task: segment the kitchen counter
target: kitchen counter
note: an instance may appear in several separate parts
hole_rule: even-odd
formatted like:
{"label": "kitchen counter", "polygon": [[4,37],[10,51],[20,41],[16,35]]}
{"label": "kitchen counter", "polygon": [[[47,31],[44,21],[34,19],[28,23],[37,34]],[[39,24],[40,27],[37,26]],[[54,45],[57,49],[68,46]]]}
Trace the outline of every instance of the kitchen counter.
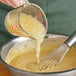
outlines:
{"label": "kitchen counter", "polygon": [[11,76],[7,69],[3,66],[4,65],[0,63],[0,76]]}

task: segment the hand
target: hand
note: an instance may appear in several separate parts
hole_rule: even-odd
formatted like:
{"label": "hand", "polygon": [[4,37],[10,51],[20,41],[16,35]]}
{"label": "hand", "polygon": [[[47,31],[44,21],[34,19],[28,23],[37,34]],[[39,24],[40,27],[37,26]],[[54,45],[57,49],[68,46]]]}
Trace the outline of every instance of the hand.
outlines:
{"label": "hand", "polygon": [[[21,0],[0,0],[2,3],[6,4],[15,8],[20,6],[21,4]],[[24,2],[29,0],[23,0]]]}

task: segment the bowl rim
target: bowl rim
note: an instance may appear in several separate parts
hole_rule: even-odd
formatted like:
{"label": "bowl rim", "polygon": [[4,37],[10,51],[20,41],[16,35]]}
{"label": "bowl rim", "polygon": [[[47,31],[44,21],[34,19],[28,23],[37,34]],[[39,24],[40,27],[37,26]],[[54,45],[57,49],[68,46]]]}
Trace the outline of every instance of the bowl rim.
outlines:
{"label": "bowl rim", "polygon": [[[14,67],[10,65],[3,60],[1,56],[2,48],[4,47],[11,42],[16,39],[22,38],[24,37],[19,37],[12,39],[7,42],[1,47],[0,52],[0,60],[2,63],[3,65],[4,63],[4,66],[18,72],[24,73],[37,74],[56,74],[65,73],[69,72],[74,71],[76,70],[76,68],[74,68],[67,70],[55,72],[34,72],[22,70]],[[50,35],[52,37],[62,36],[60,37],[68,37],[68,35],[60,34],[47,34],[47,35],[50,39]],[[28,39],[29,39],[29,38],[28,37]]]}

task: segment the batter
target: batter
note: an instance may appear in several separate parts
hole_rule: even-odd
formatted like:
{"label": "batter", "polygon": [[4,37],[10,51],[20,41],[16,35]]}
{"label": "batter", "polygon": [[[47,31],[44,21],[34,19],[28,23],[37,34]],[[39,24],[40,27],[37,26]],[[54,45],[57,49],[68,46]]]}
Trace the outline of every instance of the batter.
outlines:
{"label": "batter", "polygon": [[[63,71],[68,70],[74,68],[76,68],[76,59],[75,61],[76,55],[76,45],[71,48],[64,58],[61,64],[60,64],[56,66],[49,67],[48,69],[44,69],[40,70],[40,66],[37,62],[36,55],[36,46],[34,45],[36,45],[33,41],[29,41],[32,42],[33,45],[28,44],[30,45],[26,44],[31,47],[28,48],[30,49],[26,49],[26,46],[23,50],[22,48],[22,51],[28,51],[23,53],[22,54],[17,56],[18,57],[15,57],[11,60],[10,56],[9,59],[9,64],[8,61],[8,55],[6,59],[7,63],[16,68],[18,68],[26,71],[37,72],[52,72]],[[50,38],[52,39],[46,38],[42,44],[41,44],[40,59],[41,59],[57,48],[67,39],[65,38]],[[17,47],[13,47],[12,50],[13,51],[18,50]],[[21,43],[23,44],[25,42]],[[23,46],[23,45],[19,45],[22,46]],[[13,56],[12,54],[11,56]],[[11,49],[10,50],[11,52]]]}

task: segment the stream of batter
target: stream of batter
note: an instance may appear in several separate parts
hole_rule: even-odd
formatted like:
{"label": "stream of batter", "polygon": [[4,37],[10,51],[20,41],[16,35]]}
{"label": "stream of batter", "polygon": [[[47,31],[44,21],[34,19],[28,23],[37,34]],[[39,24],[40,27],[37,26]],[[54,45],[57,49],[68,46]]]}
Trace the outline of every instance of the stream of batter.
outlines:
{"label": "stream of batter", "polygon": [[45,28],[44,25],[35,18],[30,15],[27,15],[23,13],[21,13],[20,18],[20,22],[21,26],[24,30],[26,32],[33,38],[35,39],[37,44],[36,49],[36,53],[37,63],[41,62],[40,61],[39,59],[40,57],[40,46],[43,41],[46,34]]}
{"label": "stream of batter", "polygon": [[[45,26],[40,21],[30,15],[28,15],[24,13],[20,13],[20,17],[19,17],[19,24],[20,24],[20,28],[18,26],[14,26],[14,25],[16,25],[16,24],[18,20],[17,19],[18,19],[18,17],[17,14],[15,14],[11,17],[11,20],[10,19],[8,15],[7,19],[6,19],[6,23],[8,26],[11,25],[11,21],[12,21],[13,26],[16,27],[18,30],[22,34],[22,36],[24,36],[24,37],[30,37],[37,41],[36,42],[37,44],[36,44],[36,58],[37,58],[37,63],[39,63],[41,61],[39,60],[40,57],[39,57],[40,56],[40,46],[44,39],[45,35],[46,35],[46,30],[45,30]],[[7,29],[10,30],[10,28]],[[14,32],[13,30],[12,32]],[[22,28],[20,29],[20,28]],[[19,30],[20,29],[20,30]],[[21,30],[22,29],[22,30]]]}

